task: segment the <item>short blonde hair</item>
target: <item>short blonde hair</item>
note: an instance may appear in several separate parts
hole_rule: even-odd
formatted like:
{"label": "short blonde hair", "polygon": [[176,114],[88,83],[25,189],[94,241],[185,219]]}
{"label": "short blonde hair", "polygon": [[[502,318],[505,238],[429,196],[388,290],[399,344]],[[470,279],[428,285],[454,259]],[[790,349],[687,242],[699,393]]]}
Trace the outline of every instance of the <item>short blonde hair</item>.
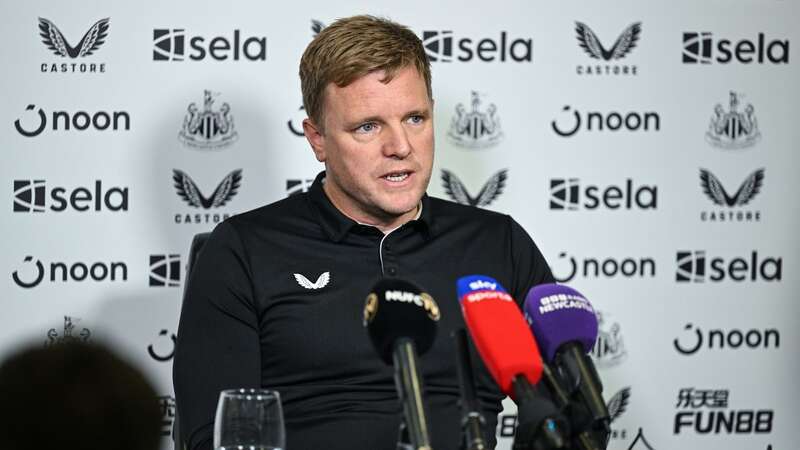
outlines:
{"label": "short blonde hair", "polygon": [[377,71],[385,71],[385,77],[382,82],[389,83],[399,69],[413,66],[425,81],[429,99],[432,95],[430,64],[421,41],[409,28],[389,20],[367,15],[359,15],[338,20],[323,29],[307,47],[300,61],[300,76],[304,107],[311,120],[319,127],[323,127],[323,106],[325,89],[330,82],[342,88],[367,74]]}

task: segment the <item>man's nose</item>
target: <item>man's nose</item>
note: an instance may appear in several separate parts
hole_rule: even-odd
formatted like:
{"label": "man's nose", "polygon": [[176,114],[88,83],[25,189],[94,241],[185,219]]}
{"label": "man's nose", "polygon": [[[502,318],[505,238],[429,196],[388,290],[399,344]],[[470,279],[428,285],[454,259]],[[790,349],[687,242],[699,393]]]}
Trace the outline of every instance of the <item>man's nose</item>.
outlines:
{"label": "man's nose", "polygon": [[407,131],[402,125],[394,125],[396,126],[387,127],[387,131],[384,135],[383,148],[383,152],[385,156],[403,159],[407,157],[413,150]]}

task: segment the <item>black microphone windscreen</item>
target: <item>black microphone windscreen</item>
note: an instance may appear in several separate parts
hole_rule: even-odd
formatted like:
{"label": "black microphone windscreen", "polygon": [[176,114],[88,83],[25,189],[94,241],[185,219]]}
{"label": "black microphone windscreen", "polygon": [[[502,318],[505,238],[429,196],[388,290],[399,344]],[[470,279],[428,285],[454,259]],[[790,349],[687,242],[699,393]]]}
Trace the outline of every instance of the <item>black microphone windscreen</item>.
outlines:
{"label": "black microphone windscreen", "polygon": [[431,348],[436,335],[436,323],[440,317],[440,311],[434,299],[411,282],[395,278],[389,279],[385,278],[378,281],[368,295],[364,309],[364,325],[373,344],[381,358],[388,364],[392,365],[394,345],[399,338],[409,338],[415,343],[417,354],[421,356]]}

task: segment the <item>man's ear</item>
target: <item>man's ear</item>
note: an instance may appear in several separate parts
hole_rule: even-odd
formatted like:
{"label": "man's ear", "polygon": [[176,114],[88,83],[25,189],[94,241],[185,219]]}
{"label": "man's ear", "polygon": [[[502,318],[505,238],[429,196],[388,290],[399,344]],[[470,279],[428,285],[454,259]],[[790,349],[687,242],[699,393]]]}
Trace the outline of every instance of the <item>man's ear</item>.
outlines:
{"label": "man's ear", "polygon": [[325,138],[319,126],[315,124],[308,118],[303,120],[302,124],[305,136],[311,146],[316,158],[320,162],[325,162],[326,158],[325,145]]}

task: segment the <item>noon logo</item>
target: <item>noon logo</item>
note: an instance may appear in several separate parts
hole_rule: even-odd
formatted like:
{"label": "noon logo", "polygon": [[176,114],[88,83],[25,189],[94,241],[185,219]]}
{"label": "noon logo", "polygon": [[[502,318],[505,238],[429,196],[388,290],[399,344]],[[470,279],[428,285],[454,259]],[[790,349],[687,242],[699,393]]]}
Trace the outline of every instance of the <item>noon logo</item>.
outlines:
{"label": "noon logo", "polygon": [[82,282],[86,281],[101,282],[107,282],[127,281],[128,272],[127,265],[123,262],[99,262],[91,263],[77,262],[73,263],[57,262],[46,264],[39,260],[33,261],[33,256],[28,255],[23,259],[23,268],[13,271],[12,276],[13,281],[19,286],[27,289],[34,288],[47,279],[52,283]]}
{"label": "noon logo", "polygon": [[641,22],[634,23],[625,28],[613,45],[605,48],[593,30],[586,24],[576,21],[575,31],[579,45],[591,58],[599,60],[603,63],[596,64],[578,65],[576,71],[578,75],[637,75],[637,65],[623,65],[612,63],[618,60],[623,59],[635,48],[641,32]]}
{"label": "noon logo", "polygon": [[727,112],[719,102],[714,108],[714,113],[710,120],[709,126],[705,136],[706,141],[714,147],[725,149],[742,149],[751,147],[757,143],[761,137],[753,105],[748,103],[743,111],[739,111],[740,99],[741,94],[731,91],[729,95],[729,108]]}
{"label": "noon logo", "polygon": [[287,197],[301,194],[307,192],[310,188],[314,180],[312,179],[290,179],[286,181],[286,193]]}
{"label": "noon logo", "polygon": [[465,186],[455,174],[442,168],[442,180],[445,191],[452,200],[461,204],[480,207],[490,205],[503,191],[507,176],[507,169],[500,170],[491,177],[474,197],[469,194]]}
{"label": "noon logo", "polygon": [[[69,209],[80,212],[92,211],[97,212],[108,210],[113,212],[122,211],[128,211],[129,187],[118,187],[104,188],[101,180],[96,180],[93,189],[86,187],[79,187],[68,189],[64,187],[55,187],[49,190],[49,197],[46,180],[13,180],[14,195],[13,212],[44,212],[48,210],[55,212],[62,212]],[[50,201],[48,206],[48,196]]]}
{"label": "noon logo", "polygon": [[298,113],[296,113],[294,118],[287,120],[287,126],[290,132],[294,135],[298,137],[303,137],[305,136],[302,124],[303,119],[306,117],[305,110],[304,106],[302,104],[298,109]]}
{"label": "noon logo", "polygon": [[168,254],[166,255],[150,255],[149,260],[149,287],[178,287],[180,284],[180,256],[176,254]]}
{"label": "noon logo", "polygon": [[[52,130],[61,132],[93,130],[98,131],[116,131],[121,129],[126,131],[130,130],[130,115],[124,111],[103,111],[93,112],[79,111],[71,113],[66,111],[53,111],[50,117],[50,121]],[[27,115],[34,118],[19,118],[15,120],[14,125],[17,132],[26,137],[34,137],[39,135],[47,128],[48,114],[40,107],[34,112],[38,108],[33,104],[28,104],[25,110]]]}
{"label": "noon logo", "polygon": [[[99,20],[93,24],[76,45],[71,45],[67,39],[56,25],[51,21],[45,18],[39,18],[39,25],[40,35],[45,46],[58,56],[62,58],[75,59],[91,56],[102,47],[108,35],[109,25],[109,17]],[[56,62],[42,62],[40,66],[41,72],[100,73],[105,72],[105,63],[89,62],[91,63],[81,62],[62,63]]]}
{"label": "noon logo", "polygon": [[423,31],[422,40],[426,52],[431,62],[452,62],[456,61],[463,62],[479,61],[486,62],[532,62],[532,38],[511,38],[506,31],[501,31],[498,39],[488,37],[477,39],[466,37],[455,38],[453,31]]}
{"label": "noon logo", "polygon": [[456,113],[452,120],[448,135],[449,139],[456,145],[464,148],[475,149],[491,147],[496,145],[502,140],[503,136],[496,105],[492,102],[482,111],[480,107],[481,101],[480,94],[472,90],[471,99],[471,107],[469,112],[462,103],[456,104]]}
{"label": "noon logo", "polygon": [[202,36],[187,36],[186,29],[153,29],[153,61],[183,61],[187,59],[194,61],[201,61],[209,58],[218,61],[239,61],[240,59],[252,61],[266,61],[267,38],[255,36],[244,38],[239,29],[233,30],[233,36],[218,36],[208,39]]}
{"label": "noon logo", "polygon": [[214,96],[220,95],[209,90],[204,90],[203,110],[199,110],[196,103],[192,102],[188,107],[178,138],[182,143],[191,148],[206,150],[222,149],[231,145],[238,139],[238,134],[234,128],[234,123],[230,106],[227,102],[222,103],[218,110],[214,110]]}
{"label": "noon logo", "polygon": [[751,252],[749,259],[742,257],[729,258],[717,257],[707,257],[705,250],[695,250],[693,251],[677,251],[676,256],[676,282],[688,282],[701,283],[707,280],[713,282],[721,282],[729,279],[736,282],[781,281],[782,277],[782,257],[761,257],[756,250]]}
{"label": "noon logo", "polygon": [[757,222],[761,220],[761,210],[743,210],[738,208],[746,205],[759,193],[763,183],[765,169],[761,168],[756,170],[746,177],[733,194],[729,194],[719,179],[711,171],[704,169],[700,169],[701,186],[704,194],[716,205],[728,208],[728,210],[708,211],[702,211],[700,216],[702,221],[721,222],[748,222],[753,221]]}
{"label": "noon logo", "polygon": [[565,105],[562,109],[562,118],[554,119],[551,123],[551,127],[556,134],[562,137],[570,137],[582,130],[589,132],[641,132],[660,131],[660,115],[656,112],[651,111],[641,112],[621,112],[613,111],[604,113],[596,111],[581,113],[578,109],[574,109],[569,105]]}
{"label": "noon logo", "polygon": [[604,187],[593,185],[582,185],[579,178],[559,178],[550,180],[550,193],[549,208],[553,210],[578,210],[582,208],[588,210],[595,210],[601,208],[614,210],[621,209],[656,209],[658,191],[657,186],[651,185],[636,186],[632,179],[626,179],[624,187],[612,185]]}
{"label": "noon logo", "polygon": [[[242,180],[241,169],[234,170],[224,177],[209,197],[203,195],[195,182],[187,173],[177,169],[173,169],[173,181],[176,192],[190,207],[205,209],[219,208],[227,204],[237,193]],[[217,223],[228,218],[229,214],[225,213],[187,214],[175,213],[175,223]]]}
{"label": "noon logo", "polygon": [[582,258],[569,255],[565,251],[558,254],[558,260],[568,259],[570,268],[566,270],[558,270],[557,263],[552,264],[555,280],[562,283],[569,282],[577,276],[585,278],[651,278],[655,277],[656,267],[654,259],[646,257],[638,258],[625,257],[621,258],[608,257],[602,258],[586,257]]}
{"label": "noon logo", "polygon": [[683,32],[683,44],[682,61],[686,64],[710,64],[714,62],[725,64],[736,62],[744,64],[789,64],[789,40],[769,39],[762,33],[758,33],[755,40],[743,39],[736,41],[726,38],[715,38],[712,32]]}
{"label": "noon logo", "polygon": [[737,349],[741,348],[750,349],[780,349],[780,332],[776,328],[761,330],[755,329],[745,330],[733,329],[729,330],[717,329],[712,329],[705,333],[699,328],[688,322],[684,328],[689,337],[682,337],[673,339],[673,346],[678,353],[689,356],[698,352],[702,349],[714,350]]}

